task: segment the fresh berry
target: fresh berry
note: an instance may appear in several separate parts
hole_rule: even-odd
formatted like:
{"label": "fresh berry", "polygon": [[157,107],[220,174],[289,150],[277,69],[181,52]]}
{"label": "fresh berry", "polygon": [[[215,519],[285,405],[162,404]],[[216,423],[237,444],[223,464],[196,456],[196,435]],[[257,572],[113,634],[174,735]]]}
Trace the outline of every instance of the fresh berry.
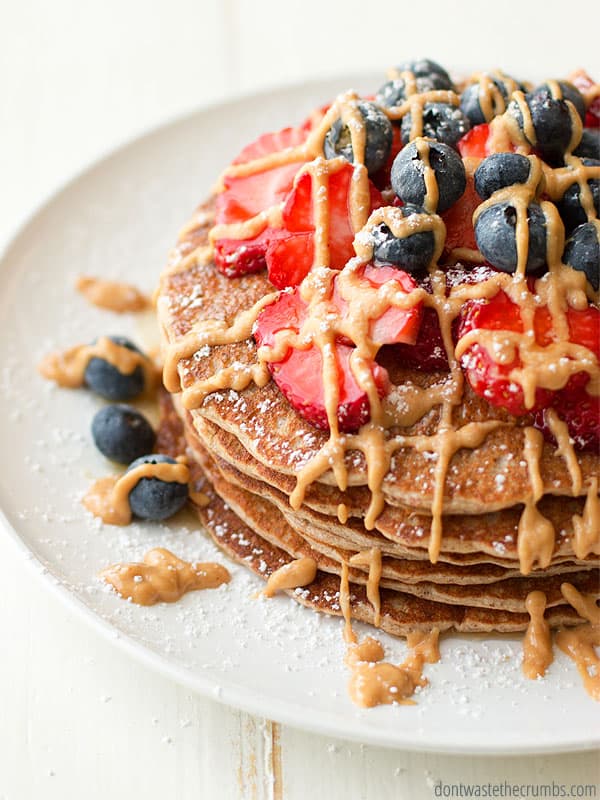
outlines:
{"label": "fresh berry", "polygon": [[476,209],[481,204],[481,199],[475,190],[472,175],[467,175],[466,189],[462,195],[449,209],[441,214],[446,228],[445,249],[447,253],[458,248],[477,249],[473,223],[473,215]]}
{"label": "fresh berry", "polygon": [[[381,106],[387,108],[391,108],[399,106],[403,104],[409,96],[406,81],[402,78],[395,78],[384,83],[376,94],[376,102]],[[447,86],[439,86],[440,82],[443,83],[438,76],[432,74],[415,78],[415,83],[416,93],[420,94],[441,89],[447,89]]]}
{"label": "fresh berry", "polygon": [[[174,515],[186,504],[189,492],[187,483],[181,483],[174,481],[169,482],[156,478],[149,478],[143,477],[137,483],[129,494],[129,505],[134,515],[142,519],[157,520],[164,520]],[[164,455],[154,454],[143,456],[131,463],[127,471],[128,472],[144,464],[177,463],[174,459]]]}
{"label": "fresh berry", "polygon": [[109,459],[122,464],[129,464],[136,459],[145,454],[152,451],[155,441],[155,434],[151,426],[145,417],[133,407],[125,404],[105,406],[96,413],[92,421],[91,429],[94,442],[101,453]]}
{"label": "fresh berry", "polygon": [[[509,202],[501,202],[490,206],[482,211],[475,222],[475,235],[478,248],[486,260],[493,266],[505,272],[512,273],[516,272],[518,260],[516,235],[517,217],[517,209]],[[527,208],[527,221],[529,232],[526,272],[530,273],[540,269],[546,262],[546,219],[540,206],[532,202]]]}
{"label": "fresh berry", "polygon": [[[551,407],[562,421],[566,423],[570,437],[575,448],[580,451],[590,451],[598,453],[600,449],[600,397],[589,394],[581,383],[571,380],[564,389],[557,392],[553,399]],[[549,407],[540,411],[535,414],[533,425],[542,431],[546,439],[556,445],[548,420]]]}
{"label": "fresh berry", "polygon": [[[461,109],[472,125],[475,126],[491,121],[491,116],[488,120],[481,107],[480,101],[481,83],[477,81],[468,85],[461,94],[461,100],[460,105]],[[499,77],[495,75],[490,75],[489,77],[501,95],[505,103],[509,98],[509,92],[505,82]]]}
{"label": "fresh berry", "polygon": [[459,141],[457,147],[462,158],[485,158],[488,153],[487,145],[490,135],[490,127],[488,123],[484,123],[474,127],[465,134]]}
{"label": "fresh berry", "polygon": [[439,196],[436,210],[439,214],[446,210],[461,197],[466,187],[466,177],[464,165],[456,151],[446,144],[420,139],[412,142],[401,150],[393,164],[391,174],[391,185],[397,197],[404,203],[423,206],[426,198],[425,169],[418,147],[424,145],[428,151],[429,165],[434,171],[438,187]]}
{"label": "fresh berry", "polygon": [[437,313],[434,308],[426,307],[423,310],[420,328],[415,343],[411,345],[405,344],[399,344],[394,349],[396,360],[402,366],[427,372],[445,370],[449,369],[448,361]]}
{"label": "fresh berry", "polygon": [[[126,401],[132,399],[141,394],[145,386],[145,376],[142,366],[138,365],[131,374],[121,373],[117,368],[101,357],[96,356],[90,359],[85,371],[85,383],[95,393],[111,401]],[[140,354],[142,353],[133,343],[124,337],[118,336],[109,336],[110,340],[119,346]]]}
{"label": "fresh berry", "polygon": [[[516,416],[541,410],[555,401],[557,392],[538,387],[535,392],[534,405],[527,409],[521,386],[510,379],[510,372],[522,365],[517,354],[511,363],[497,363],[482,345],[475,343],[464,352],[461,358],[461,365],[473,390],[492,405],[501,407]],[[461,312],[456,332],[458,339],[473,330],[491,330],[525,332],[520,308],[501,290],[492,299],[469,301]],[[583,310],[567,309],[570,342],[585,347],[600,358],[600,312],[594,305]],[[546,306],[537,306],[533,322],[536,344],[544,348],[555,340],[552,316]],[[587,374],[577,372],[569,381],[570,386],[587,383]]]}
{"label": "fresh berry", "polygon": [[427,79],[432,82],[435,89],[442,90],[455,90],[455,87],[447,71],[437,63],[429,59],[417,59],[403,62],[395,68],[399,72],[410,72],[417,79]]}
{"label": "fresh berry", "polygon": [[398,213],[405,218],[414,217],[414,226],[409,218],[407,225],[407,235],[402,238],[397,238],[386,224],[382,224],[373,230],[374,249],[373,254],[376,264],[392,264],[410,273],[415,273],[425,270],[432,261],[435,248],[434,233],[430,230],[419,232],[417,215],[428,216],[423,209],[413,205],[404,205],[398,209]]}
{"label": "fresh berry", "polygon": [[[455,148],[460,140],[470,128],[470,123],[459,107],[448,103],[431,102],[424,104],[422,120],[422,136],[435,140]],[[406,144],[410,141],[412,125],[412,114],[409,113],[402,117],[401,126],[402,143]]]}
{"label": "fresh berry", "polygon": [[[224,189],[216,198],[216,224],[232,224],[244,222],[269,208],[284,201],[303,162],[297,161],[258,172],[247,176],[224,175]],[[257,272],[265,267],[266,248],[277,233],[268,227],[258,236],[243,240],[226,237],[215,241],[215,263],[220,272],[229,277],[236,277],[246,273]],[[265,134],[245,148],[233,162],[234,165],[247,163],[302,144],[308,134],[305,129],[287,128],[275,133]]]}
{"label": "fresh berry", "polygon": [[600,160],[600,128],[583,128],[581,140],[578,146],[573,152],[574,155],[580,158],[589,158],[597,160]]}
{"label": "fresh berry", "polygon": [[589,282],[597,292],[600,287],[600,220],[593,220],[576,227],[566,244],[563,257],[564,262],[573,268],[584,272]]}
{"label": "fresh berry", "polygon": [[[565,191],[564,196],[555,202],[558,209],[568,234],[576,228],[576,227],[585,223],[589,219],[580,199],[581,189],[579,183],[575,182]],[[596,178],[591,178],[586,182],[590,188],[596,215],[600,217],[600,179]],[[584,158],[582,160],[584,167],[600,167],[600,160]]]}
{"label": "fresh berry", "polygon": [[[283,227],[279,236],[267,247],[266,258],[270,281],[278,288],[297,285],[308,273],[312,267],[314,256],[313,183],[310,174],[305,173],[298,179],[283,208]],[[334,269],[342,269],[355,254],[353,249],[354,231],[352,227],[350,211],[351,188],[354,171],[349,163],[330,175],[328,184],[329,202],[329,242],[330,266]],[[371,185],[371,210],[382,205],[381,194]]]}
{"label": "fresh berry", "polygon": [[530,162],[528,158],[517,153],[509,153],[504,152],[493,154],[484,159],[475,171],[474,178],[476,191],[483,200],[488,199],[496,191],[515,184],[522,184],[527,181],[530,171]]}
{"label": "fresh berry", "polygon": [[546,162],[553,166],[559,166],[563,163],[564,155],[571,143],[573,128],[570,110],[570,103],[564,99],[554,99],[548,87],[542,86],[532,92],[525,95],[525,101],[529,110],[534,131],[532,140],[528,139],[520,106],[516,100],[511,101],[507,109],[506,113],[514,118],[519,126],[524,137]]}
{"label": "fresh berry", "polygon": [[[388,118],[382,110],[372,103],[361,101],[357,106],[366,127],[366,143],[364,161],[369,175],[373,175],[385,165],[390,153],[392,142],[392,126]],[[344,123],[340,117],[333,124],[326,136],[324,142],[324,153],[327,158],[331,159],[341,156],[351,163],[354,162],[351,133],[349,126]]]}
{"label": "fresh berry", "polygon": [[[307,348],[302,350],[291,347],[281,361],[269,363],[269,369],[276,384],[287,399],[300,415],[316,427],[325,430],[329,428],[325,400],[322,354],[317,345],[312,344]],[[352,432],[357,430],[370,419],[370,407],[367,394],[358,385],[351,368],[350,358],[355,348],[341,342],[336,342],[334,350],[339,382],[338,387],[339,395],[337,419],[341,431]],[[265,307],[257,319],[254,335],[259,346],[274,344],[276,332],[286,329],[298,333],[306,312],[306,306],[297,288],[292,291],[283,293],[274,303]],[[379,396],[383,397],[389,390],[389,380],[386,370],[372,361],[371,372],[378,389]]]}
{"label": "fresh berry", "polygon": [[[584,123],[587,128],[596,128],[600,127],[600,95],[593,99],[587,110]],[[595,86],[594,80],[582,70],[578,70],[572,77],[572,84],[583,93]]]}
{"label": "fresh berry", "polygon": [[[582,121],[585,122],[586,109],[584,97],[576,86],[569,82],[565,81],[558,81],[558,85],[562,96],[561,100],[571,102],[574,106]],[[539,97],[542,103],[555,99],[550,84],[544,83],[533,89],[531,93],[531,97]]]}

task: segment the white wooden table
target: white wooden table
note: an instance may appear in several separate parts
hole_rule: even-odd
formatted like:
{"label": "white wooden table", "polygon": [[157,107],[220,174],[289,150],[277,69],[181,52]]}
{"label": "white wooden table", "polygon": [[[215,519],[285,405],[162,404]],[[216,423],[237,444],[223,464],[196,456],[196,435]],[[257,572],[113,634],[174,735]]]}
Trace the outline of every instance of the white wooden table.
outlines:
{"label": "white wooden table", "polygon": [[[551,64],[555,77],[580,64],[599,73],[597,5],[591,0],[578,3],[577,35],[557,43],[556,32],[570,26],[561,2],[503,3],[501,13],[504,21],[518,8],[519,24],[482,25],[482,4],[473,0],[458,5],[429,0],[421,24],[413,24],[420,12],[407,3],[384,3],[374,6],[349,0],[289,2],[237,0],[172,0],[152,6],[145,0],[109,0],[94,4],[79,0],[4,2],[0,11],[0,242],[47,193],[87,162],[153,124],[225,96],[279,82],[381,67],[410,55],[429,54],[447,65],[502,66],[523,75],[540,72],[542,62]],[[435,782],[599,784],[597,754],[505,759],[468,759],[396,752],[337,741],[278,726],[193,695],[141,666],[89,629],[50,593],[0,532],[0,800],[162,798],[328,798],[433,798]]]}

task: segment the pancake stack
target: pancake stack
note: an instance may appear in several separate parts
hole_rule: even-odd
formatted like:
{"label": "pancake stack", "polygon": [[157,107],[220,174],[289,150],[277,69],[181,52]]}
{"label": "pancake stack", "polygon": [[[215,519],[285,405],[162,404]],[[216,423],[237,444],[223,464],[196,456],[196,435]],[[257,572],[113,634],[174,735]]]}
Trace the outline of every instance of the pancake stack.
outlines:
{"label": "pancake stack", "polygon": [[[251,333],[199,340],[196,348],[178,348],[196,330],[243,331],[238,321],[274,290],[264,272],[225,278],[211,261],[208,236],[215,214],[212,200],[199,209],[183,232],[159,284],[157,305],[164,350],[180,384],[171,396],[165,394],[159,443],[162,451],[189,456],[195,483],[198,514],[220,548],[264,578],[289,561],[309,555],[319,568],[314,583],[288,592],[302,604],[340,615],[340,581],[349,578],[351,616],[398,635],[434,627],[470,632],[525,630],[529,620],[525,602],[530,591],[541,590],[547,597],[546,617],[552,628],[581,621],[560,592],[565,580],[582,592],[598,597],[598,456],[537,440],[539,451],[532,467],[529,418],[512,416],[489,405],[465,386],[461,403],[452,410],[454,429],[481,431],[452,453],[440,483],[439,456],[434,447],[402,446],[403,438],[420,437],[431,443],[440,429],[441,403],[421,404],[424,414],[409,414],[415,398],[442,396],[448,372],[426,372],[398,367],[383,347],[378,358],[390,375],[392,387],[386,402],[399,422],[387,431],[399,441],[379,486],[361,449],[346,450],[347,487],[340,489],[333,469],[322,471],[298,493],[298,475],[324,448],[329,436],[301,417],[272,381],[243,379],[257,362],[257,347]],[[550,549],[533,540],[525,547],[527,537],[539,534],[536,518],[526,516],[527,508],[542,517],[554,531]],[[184,400],[196,391],[204,399],[193,405]],[[431,547],[437,529],[441,534],[439,546]],[[374,511],[374,496],[382,501]]]}

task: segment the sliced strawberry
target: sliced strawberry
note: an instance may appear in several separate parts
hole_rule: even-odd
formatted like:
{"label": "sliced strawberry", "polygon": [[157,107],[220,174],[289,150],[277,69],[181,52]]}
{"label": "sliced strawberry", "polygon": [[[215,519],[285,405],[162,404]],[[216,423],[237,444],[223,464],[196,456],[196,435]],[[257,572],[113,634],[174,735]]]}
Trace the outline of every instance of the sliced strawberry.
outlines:
{"label": "sliced strawberry", "polygon": [[[562,421],[566,423],[570,436],[576,449],[582,451],[600,452],[600,397],[590,395],[585,388],[585,383],[580,380],[573,380],[580,376],[573,376],[564,388],[555,394],[551,406]],[[533,425],[541,431],[547,440],[556,445],[556,441],[548,423],[548,411],[551,409],[547,408],[535,413]]]}
{"label": "sliced strawberry", "polygon": [[215,242],[214,258],[217,269],[223,274],[230,278],[257,272],[266,267],[265,252],[270,242],[275,240],[279,232],[267,227],[258,237],[243,240],[235,239],[220,239]]}
{"label": "sliced strawberry", "polygon": [[301,125],[301,129],[304,131],[310,132],[319,126],[325,115],[332,104],[327,104],[322,106],[315,108],[311,113],[304,121]]}
{"label": "sliced strawberry", "polygon": [[[322,353],[316,345],[310,345],[306,350],[289,347],[284,357],[279,361],[269,363],[269,369],[276,384],[287,399],[300,415],[316,427],[327,430],[329,426],[325,404]],[[367,394],[358,386],[350,365],[350,358],[355,348],[337,341],[334,350],[339,381],[338,424],[341,431],[354,432],[370,419],[370,407]],[[306,314],[306,305],[297,290],[282,293],[276,301],[263,309],[257,320],[254,333],[258,345],[274,345],[276,332],[286,329],[298,333]],[[389,379],[386,370],[372,361],[371,370],[380,398],[389,391]]]}
{"label": "sliced strawberry", "polygon": [[[585,127],[596,128],[600,127],[600,96],[595,98],[587,109],[584,125]],[[595,85],[595,81],[583,70],[579,70],[570,77],[571,82],[584,94],[593,86]]]}
{"label": "sliced strawberry", "polygon": [[487,144],[490,133],[490,127],[488,123],[485,123],[475,126],[460,139],[457,146],[460,154],[463,158],[471,157],[484,158],[488,155]]}
{"label": "sliced strawberry", "polygon": [[426,372],[448,370],[449,366],[437,313],[434,308],[424,307],[422,314],[421,323],[416,340],[412,345],[399,345],[395,350],[397,360],[400,365],[414,369],[426,371]]}
{"label": "sliced strawberry", "polygon": [[[406,343],[412,345],[416,340],[420,327],[423,303],[420,302],[410,309],[403,309],[392,306],[386,309],[380,317],[371,320],[369,328],[369,336],[376,345],[381,346],[388,344]],[[375,266],[368,264],[361,273],[365,283],[373,287],[377,287],[394,280],[406,295],[417,288],[417,284],[409,274],[391,265]],[[347,307],[347,303],[341,296],[337,288],[336,279],[332,300],[343,316]]]}
{"label": "sliced strawberry", "polygon": [[[283,236],[274,247],[267,250],[266,259],[271,282],[278,288],[296,285],[306,276],[312,267],[314,256],[314,221],[312,176],[306,173],[299,178],[288,197],[283,209],[283,228],[290,236]],[[351,183],[354,172],[352,165],[347,164],[330,176],[328,189],[329,203],[329,238],[330,266],[334,269],[342,269],[355,254],[353,248],[354,232],[351,224],[350,209],[350,197]],[[381,194],[371,184],[370,211],[382,205]],[[297,241],[298,237],[302,237],[302,242]]]}
{"label": "sliced strawberry", "polygon": [[465,248],[477,250],[477,244],[475,238],[473,222],[473,214],[475,210],[482,202],[474,187],[474,178],[468,174],[465,192],[457,202],[441,215],[446,227],[445,251],[449,252],[458,248]]}
{"label": "sliced strawberry", "polygon": [[[537,387],[533,407],[527,409],[521,387],[509,379],[510,372],[521,365],[518,355],[510,364],[497,364],[482,344],[473,344],[462,356],[461,363],[473,390],[493,405],[504,408],[516,417],[541,410],[557,402],[559,392]],[[459,338],[474,329],[515,331],[521,333],[524,329],[520,308],[501,290],[490,300],[480,300],[469,302],[462,313],[457,333]],[[600,357],[600,311],[592,305],[583,310],[568,309],[567,314],[571,342],[585,347]],[[546,307],[540,307],[535,311],[534,324],[535,336],[538,346],[548,346],[555,338],[551,314]],[[579,389],[587,379],[586,373],[576,373],[563,390],[563,401],[575,388]]]}

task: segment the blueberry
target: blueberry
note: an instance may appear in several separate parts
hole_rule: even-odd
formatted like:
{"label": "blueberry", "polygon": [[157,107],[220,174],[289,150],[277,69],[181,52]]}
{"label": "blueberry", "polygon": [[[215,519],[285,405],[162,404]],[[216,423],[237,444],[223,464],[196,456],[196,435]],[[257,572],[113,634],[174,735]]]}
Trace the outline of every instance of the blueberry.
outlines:
{"label": "blueberry", "polygon": [[[92,357],[89,362],[85,371],[85,382],[90,389],[99,395],[111,401],[123,401],[131,399],[139,395],[144,390],[145,378],[143,369],[139,364],[131,374],[123,374],[114,366],[101,357]],[[111,341],[120,346],[141,354],[140,350],[130,341],[124,337],[118,336],[110,336]]]}
{"label": "blueberry", "polygon": [[97,448],[108,458],[122,464],[129,464],[139,457],[152,451],[155,440],[155,434],[151,426],[144,416],[131,406],[123,404],[106,406],[98,411],[93,418],[91,429],[93,438]]}
{"label": "blueberry", "polygon": [[[574,85],[568,82],[560,81],[558,83],[562,96],[562,100],[571,102],[575,107],[582,121],[585,121],[586,107],[584,97]],[[553,98],[552,90],[549,84],[545,83],[536,87],[532,90],[531,95],[538,96],[544,101],[549,98]]]}
{"label": "blueberry", "polygon": [[562,261],[575,269],[585,272],[589,282],[597,292],[600,287],[600,221],[594,220],[581,225],[574,230],[571,237],[566,244]]}
{"label": "blueberry", "polygon": [[[463,161],[454,149],[440,142],[426,141],[429,152],[429,162],[434,171],[438,186],[439,196],[436,212],[441,213],[446,210],[462,196],[466,187],[466,176]],[[424,176],[425,167],[420,157],[418,147],[419,143],[415,141],[403,148],[393,162],[391,173],[391,187],[401,202],[420,206],[424,206],[426,192]]]}
{"label": "blueberry", "polygon": [[[423,110],[422,129],[418,134],[438,141],[455,148],[459,140],[468,132],[471,127],[469,121],[459,107],[448,103],[439,103],[425,103]],[[401,119],[401,133],[402,143],[406,144],[410,141],[412,122],[412,114],[408,113]]]}
{"label": "blueberry", "polygon": [[[393,136],[392,125],[383,111],[371,102],[359,102],[358,108],[366,125],[365,165],[370,176],[375,173],[384,166],[390,154]],[[352,164],[354,159],[350,131],[348,127],[338,118],[327,133],[324,143],[324,154],[329,159],[342,156]]]}
{"label": "blueberry", "polygon": [[[188,497],[188,485],[184,483],[163,481],[157,478],[141,478],[129,494],[129,504],[134,515],[142,519],[163,520],[174,515],[184,506]],[[141,456],[129,466],[127,472],[143,464],[176,463],[175,459],[159,454]]]}
{"label": "blueberry", "polygon": [[[475,224],[475,236],[479,250],[490,264],[498,269],[508,273],[515,273],[517,266],[517,256],[516,235],[517,213],[515,207],[507,201],[489,206],[479,215]],[[529,234],[529,242],[526,269],[528,273],[534,272],[544,265],[546,258],[546,219],[539,205],[531,203],[528,208],[527,215]]]}
{"label": "blueberry", "polygon": [[503,188],[517,184],[522,184],[526,182],[529,176],[530,168],[530,162],[528,158],[520,154],[503,152],[493,154],[483,160],[477,168],[474,175],[475,189],[482,199],[487,199],[495,192]]}
{"label": "blueberry", "polygon": [[455,87],[447,71],[437,63],[429,59],[420,59],[403,62],[395,68],[400,72],[411,72],[415,78],[420,79],[426,78],[432,82],[434,89],[441,90],[455,90]]}
{"label": "blueberry", "polygon": [[519,105],[515,99],[508,106],[507,113],[515,118],[526,139],[537,151],[544,160],[553,166],[559,166],[563,163],[564,155],[570,145],[573,131],[572,121],[568,103],[563,99],[554,99],[548,87],[542,86],[524,96],[530,112],[535,135],[531,142],[527,137],[527,133],[524,129],[523,116]]}
{"label": "blueberry", "polygon": [[[374,258],[376,265],[387,264],[392,264],[412,273],[421,271],[426,269],[433,258],[435,246],[433,231],[414,232],[403,238],[396,238],[387,225],[382,224],[373,231],[374,245]],[[405,205],[397,210],[406,218],[416,214],[427,215],[423,209],[413,205]]]}
{"label": "blueberry", "polygon": [[[485,123],[490,121],[492,117],[487,118],[481,107],[480,100],[480,95],[481,85],[478,80],[465,88],[461,95],[460,108],[473,126]],[[509,95],[509,91],[504,81],[500,78],[494,75],[489,75],[489,78],[498,90],[506,103],[508,101]]]}
{"label": "blueberry", "polygon": [[[388,81],[380,88],[376,96],[376,102],[381,106],[389,108],[401,105],[408,98],[406,83],[403,78],[397,78]],[[417,94],[421,94],[445,87],[439,87],[435,76],[428,76],[424,77],[417,77],[415,80]]]}
{"label": "blueberry", "polygon": [[600,160],[600,129],[585,128],[582,133],[582,137],[578,146],[574,151],[574,155],[580,158],[588,158]]}
{"label": "blueberry", "polygon": [[[576,227],[585,223],[588,218],[586,212],[581,203],[580,196],[581,188],[577,182],[574,182],[565,192],[563,196],[556,203],[558,209],[568,234],[576,228]],[[600,217],[600,179],[594,178],[587,181],[589,187],[590,187],[596,215]],[[600,160],[586,158],[582,158],[583,165],[588,167],[595,166],[600,166]]]}

